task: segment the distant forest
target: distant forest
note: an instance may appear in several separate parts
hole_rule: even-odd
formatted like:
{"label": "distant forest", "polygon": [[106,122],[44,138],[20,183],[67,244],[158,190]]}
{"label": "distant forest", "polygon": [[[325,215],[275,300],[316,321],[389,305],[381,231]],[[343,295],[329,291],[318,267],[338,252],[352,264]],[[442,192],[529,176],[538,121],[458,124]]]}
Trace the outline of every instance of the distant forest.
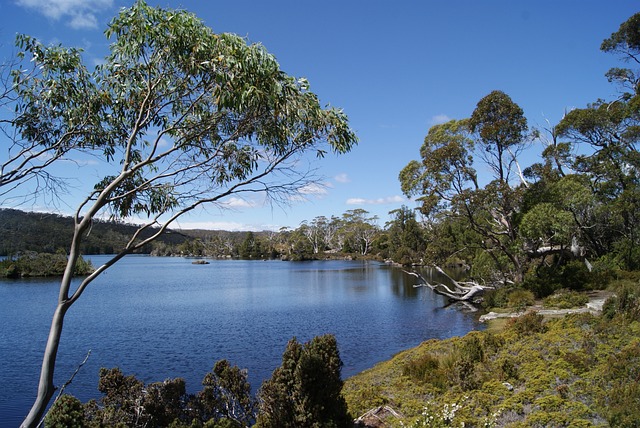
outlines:
{"label": "distant forest", "polygon": [[[426,231],[421,227],[414,210],[403,207],[390,212],[392,219],[381,228],[378,224],[378,218],[363,209],[348,210],[340,216],[318,216],[308,221],[303,221],[296,229],[284,227],[277,231],[230,231],[194,229],[190,230],[169,230],[158,239],[143,247],[140,253],[161,256],[172,255],[217,258],[305,260],[336,258],[390,259],[403,264],[419,263],[426,246]],[[68,253],[73,229],[73,218],[53,214],[28,212],[12,209],[0,209],[0,256],[14,256],[26,251],[53,253],[62,250]],[[86,237],[82,242],[81,254],[113,254],[122,250],[136,229],[136,225],[112,221],[95,221]]]}
{"label": "distant forest", "polygon": [[[73,218],[49,213],[26,212],[13,209],[0,209],[0,255],[5,256],[12,255],[26,251],[53,253],[61,249],[67,250],[73,234]],[[95,221],[91,230],[82,245],[82,254],[111,254],[123,247],[128,238],[138,227],[123,223],[104,221]],[[178,245],[188,240],[188,236],[171,231],[160,237],[159,242],[169,245]],[[149,253],[153,250],[153,246],[149,246],[144,252]]]}
{"label": "distant forest", "polygon": [[[369,216],[366,210],[351,210],[339,217],[317,217],[309,222],[304,222],[296,229],[283,228],[277,232],[272,231],[250,232],[243,231],[185,230],[170,230],[158,239],[143,247],[140,253],[161,256],[172,255],[221,258],[304,260],[335,257],[367,257],[382,258],[389,255],[390,246],[385,232],[375,224],[377,218]],[[12,209],[0,209],[0,256],[13,256],[29,251],[53,253],[63,250],[68,253],[73,231],[73,218],[55,214],[28,212]],[[112,221],[94,221],[90,231],[82,242],[81,254],[113,254],[120,251],[137,228],[134,224]],[[417,230],[417,223],[412,215],[413,221]]]}

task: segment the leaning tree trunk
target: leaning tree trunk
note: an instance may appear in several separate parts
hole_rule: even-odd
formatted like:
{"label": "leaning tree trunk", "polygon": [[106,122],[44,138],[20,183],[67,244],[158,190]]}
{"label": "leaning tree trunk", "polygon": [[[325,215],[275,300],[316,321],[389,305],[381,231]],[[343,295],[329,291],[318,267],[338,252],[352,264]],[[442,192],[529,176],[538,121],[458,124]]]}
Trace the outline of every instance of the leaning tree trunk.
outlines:
{"label": "leaning tree trunk", "polygon": [[80,255],[79,249],[83,232],[88,228],[89,222],[87,215],[82,220],[76,223],[67,264],[61,281],[57,305],[53,316],[42,363],[36,399],[20,428],[30,428],[38,426],[55,391],[54,378],[55,365],[65,317],[67,312],[80,293],[74,293],[73,299],[68,296],[77,261]]}
{"label": "leaning tree trunk", "polygon": [[59,303],[54,313],[44,354],[36,399],[29,413],[20,427],[37,427],[41,420],[48,404],[53,396],[56,389],[53,382],[55,364],[63,326],[64,318],[69,306],[67,303]]}

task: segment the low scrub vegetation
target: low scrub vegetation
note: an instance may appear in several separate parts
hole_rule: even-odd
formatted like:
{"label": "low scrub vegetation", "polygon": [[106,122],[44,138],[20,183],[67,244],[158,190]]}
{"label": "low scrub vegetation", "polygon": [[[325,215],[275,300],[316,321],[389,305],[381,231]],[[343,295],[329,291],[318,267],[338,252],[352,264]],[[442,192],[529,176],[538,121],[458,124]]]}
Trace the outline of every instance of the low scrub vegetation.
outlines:
{"label": "low scrub vegetation", "polygon": [[[397,410],[405,418],[386,421],[391,426],[428,427],[543,427],[636,426],[640,418],[640,338],[640,286],[639,282],[624,279],[613,284],[615,295],[607,301],[602,316],[585,313],[547,320],[535,312],[510,320],[501,332],[471,332],[465,336],[442,340],[430,340],[346,381],[343,392],[352,414],[361,414],[374,407],[384,404]],[[547,300],[556,307],[582,304],[583,296],[564,291]]]}
{"label": "low scrub vegetation", "polygon": [[563,289],[544,299],[544,306],[548,308],[563,309],[573,308],[583,306],[587,304],[589,299],[586,294],[570,290]]}

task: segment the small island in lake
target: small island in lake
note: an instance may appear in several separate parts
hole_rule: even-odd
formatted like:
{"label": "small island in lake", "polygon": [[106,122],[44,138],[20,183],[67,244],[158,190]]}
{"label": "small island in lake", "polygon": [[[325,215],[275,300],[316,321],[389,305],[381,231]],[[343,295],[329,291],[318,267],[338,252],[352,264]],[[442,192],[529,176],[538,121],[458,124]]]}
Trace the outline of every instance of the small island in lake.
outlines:
{"label": "small island in lake", "polygon": [[[67,264],[67,256],[65,252],[61,251],[54,253],[44,253],[28,251],[20,254],[14,257],[10,256],[4,260],[0,261],[0,277],[7,278],[41,277],[62,276]],[[77,261],[73,275],[79,276],[88,275],[94,271],[91,261],[87,261],[80,256]]]}

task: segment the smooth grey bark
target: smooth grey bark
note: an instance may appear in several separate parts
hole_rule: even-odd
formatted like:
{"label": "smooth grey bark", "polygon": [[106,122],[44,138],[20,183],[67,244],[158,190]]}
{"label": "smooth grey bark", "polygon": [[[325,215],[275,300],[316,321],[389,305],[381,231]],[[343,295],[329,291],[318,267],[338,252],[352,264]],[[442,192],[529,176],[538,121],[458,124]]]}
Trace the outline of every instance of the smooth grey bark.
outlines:
{"label": "smooth grey bark", "polygon": [[452,278],[438,266],[433,267],[441,274],[447,277],[452,283],[453,289],[445,284],[441,283],[431,283],[418,273],[414,272],[404,271],[406,273],[420,279],[422,283],[414,285],[414,287],[427,287],[437,294],[442,295],[452,300],[463,303],[472,310],[478,310],[469,303],[474,298],[480,295],[487,289],[494,289],[496,286],[489,286],[481,285],[475,282],[461,282],[457,281]]}

